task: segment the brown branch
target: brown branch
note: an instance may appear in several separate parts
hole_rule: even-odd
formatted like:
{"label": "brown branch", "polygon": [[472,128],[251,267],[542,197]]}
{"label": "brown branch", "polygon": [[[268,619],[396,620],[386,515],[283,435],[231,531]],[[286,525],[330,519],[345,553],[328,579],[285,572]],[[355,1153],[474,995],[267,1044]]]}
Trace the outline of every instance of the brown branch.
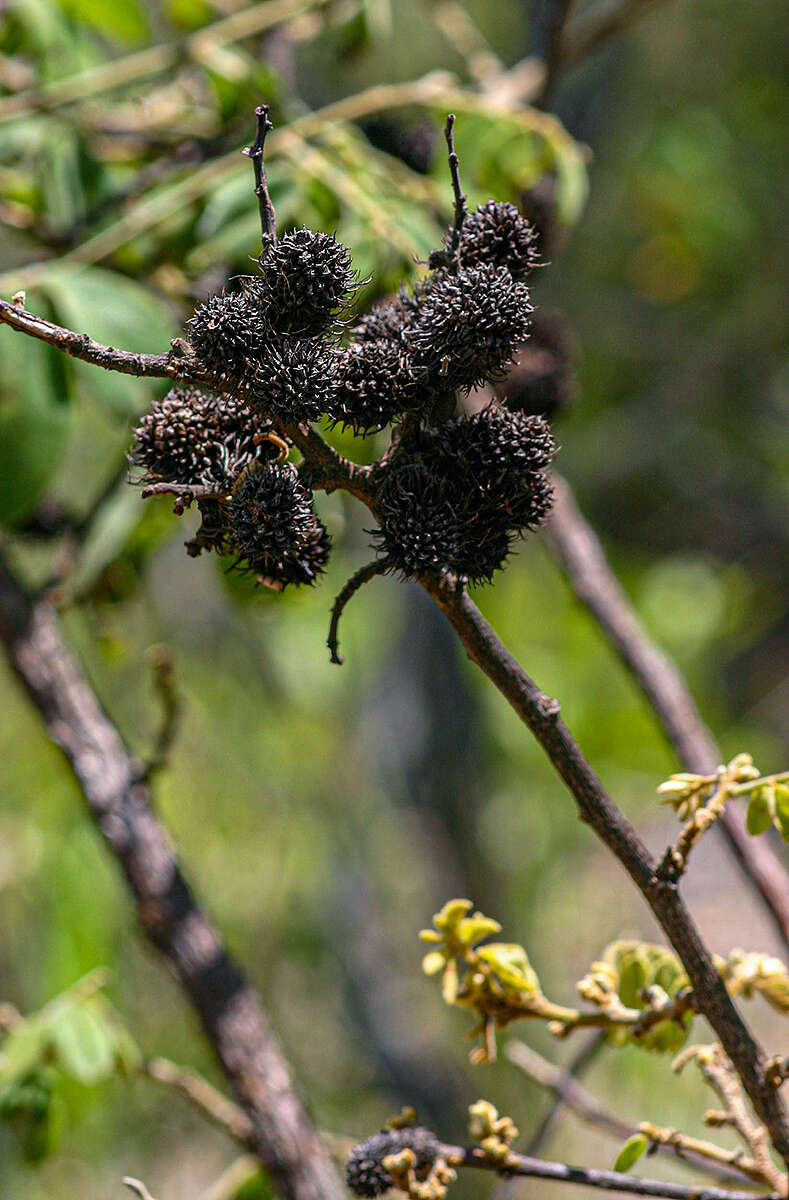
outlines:
{"label": "brown branch", "polygon": [[31,601],[5,563],[0,560],[0,634],[11,664],[30,699],[40,713],[52,740],[61,748],[77,778],[94,821],[123,870],[136,902],[137,914],[146,936],[167,960],[189,998],[251,1124],[255,1152],[270,1173],[274,1187],[287,1200],[341,1200],[343,1193],[329,1158],[293,1086],[290,1071],[257,995],[228,955],[216,932],[197,906],[181,871],[167,833],[152,812],[148,788],[138,780],[134,761],[64,645],[54,611],[48,603]]}
{"label": "brown branch", "polygon": [[[492,1171],[508,1176],[531,1177],[641,1196],[663,1197],[667,1200],[754,1200],[754,1193],[694,1185],[686,1185],[647,1179],[614,1171],[575,1167],[510,1152],[503,1162],[490,1158],[479,1148],[467,1148],[451,1145],[440,1145],[440,1154],[452,1167],[475,1168]],[[775,1193],[769,1200],[780,1200],[781,1193]]]}
{"label": "brown branch", "polygon": [[145,1062],[143,1069],[148,1078],[176,1091],[188,1100],[206,1117],[244,1145],[254,1148],[254,1127],[243,1109],[196,1072],[179,1066],[168,1059],[156,1057]]}
{"label": "brown branch", "polygon": [[[613,572],[597,536],[585,520],[565,480],[554,477],[554,507],[544,532],[552,551],[561,564],[576,595],[589,610],[651,704],[681,762],[689,770],[703,775],[714,774],[723,755],[700,715],[685,682],[672,660],[649,639]],[[736,804],[725,809],[719,824],[747,880],[756,888],[782,940],[784,951],[789,954],[789,875],[765,839],[753,839],[746,830],[744,813]]]}
{"label": "brown branch", "polygon": [[0,298],[0,322],[28,335],[45,342],[66,354],[88,363],[129,375],[162,378],[166,378],[177,374],[176,360],[172,354],[144,354],[118,350],[96,342],[85,334],[79,334],[37,316]]}
{"label": "brown branch", "polygon": [[467,198],[462,189],[459,171],[459,158],[455,149],[454,136],[455,114],[451,113],[447,116],[444,133],[448,151],[448,161],[453,191],[454,203],[454,217],[447,252],[452,261],[456,261],[462,229],[467,213]]}
{"label": "brown branch", "polygon": [[332,664],[342,665],[344,660],[339,652],[338,637],[338,628],[340,619],[348,603],[360,588],[377,576],[382,574],[391,569],[392,563],[387,559],[376,559],[358,569],[348,580],[335,599],[332,609],[327,645],[330,651],[330,660]]}
{"label": "brown branch", "polygon": [[[509,1060],[535,1082],[550,1092],[583,1122],[602,1130],[622,1142],[638,1132],[643,1127],[627,1121],[605,1107],[600,1101],[578,1082],[570,1072],[562,1069],[541,1056],[531,1047],[516,1039],[510,1039],[505,1046],[505,1053]],[[656,1146],[657,1151],[681,1163],[688,1168],[724,1182],[735,1181],[742,1182],[740,1173],[725,1163],[713,1163],[684,1144],[680,1147],[674,1142],[668,1143],[658,1142]]]}
{"label": "brown branch", "polygon": [[575,798],[580,816],[621,862],[644,897],[687,970],[699,1012],[707,1018],[730,1057],[758,1115],[768,1129],[775,1149],[789,1163],[789,1122],[783,1105],[765,1075],[766,1056],[735,1008],[674,882],[659,879],[647,848],[606,791],[560,717],[558,703],[541,692],[508,651],[468,597],[450,577],[423,577],[421,581],[459,635],[471,659],[483,670],[535,736]]}
{"label": "brown branch", "polygon": [[276,214],[269,194],[264,156],[264,147],[267,134],[274,127],[269,118],[270,107],[266,104],[256,107],[257,130],[254,143],[242,152],[252,160],[255,180],[255,194],[258,201],[261,229],[262,259],[277,242]]}

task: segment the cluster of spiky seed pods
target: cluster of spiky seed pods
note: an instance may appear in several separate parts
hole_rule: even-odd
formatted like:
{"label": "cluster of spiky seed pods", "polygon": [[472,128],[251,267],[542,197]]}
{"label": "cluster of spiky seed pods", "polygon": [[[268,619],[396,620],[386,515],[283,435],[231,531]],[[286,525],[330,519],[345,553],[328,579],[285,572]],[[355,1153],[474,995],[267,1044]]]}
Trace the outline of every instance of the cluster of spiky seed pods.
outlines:
{"label": "cluster of spiky seed pods", "polygon": [[[302,227],[271,243],[260,262],[260,272],[200,305],[186,325],[191,355],[216,392],[178,386],[152,406],[135,431],[131,458],[144,483],[194,489],[204,522],[187,547],[191,555],[213,549],[275,588],[314,582],[329,557],[329,537],[315,510],[307,471],[284,461],[290,449],[289,429],[324,417],[362,437],[392,426],[392,446],[372,471],[378,528],[373,538],[383,566],[410,576],[446,570],[474,582],[488,580],[504,563],[516,539],[542,522],[552,502],[547,472],[554,450],[550,428],[539,410],[550,411],[552,396],[538,397],[544,381],[507,392],[505,374],[531,333],[531,309],[527,278],[539,261],[536,231],[512,204],[490,201],[451,226],[444,247],[430,256],[428,273],[418,284],[349,322],[348,313],[358,285],[348,250],[334,238]],[[481,385],[492,385],[491,399],[479,411],[459,412],[458,402]]]}

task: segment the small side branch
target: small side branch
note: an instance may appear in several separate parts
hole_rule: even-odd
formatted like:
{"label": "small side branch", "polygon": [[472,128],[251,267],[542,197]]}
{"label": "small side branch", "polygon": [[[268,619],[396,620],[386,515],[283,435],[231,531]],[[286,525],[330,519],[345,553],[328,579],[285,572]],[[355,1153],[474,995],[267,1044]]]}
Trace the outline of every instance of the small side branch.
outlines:
{"label": "small side branch", "polygon": [[214,1123],[243,1145],[254,1148],[254,1128],[243,1109],[196,1072],[181,1067],[167,1059],[157,1057],[147,1061],[144,1066],[145,1076],[178,1092]]}
{"label": "small side branch", "polygon": [[[481,1149],[442,1146],[442,1156],[454,1167],[490,1170],[508,1176],[537,1178],[639,1196],[663,1197],[667,1200],[754,1200],[753,1192],[672,1183],[638,1177],[614,1171],[572,1166],[510,1153],[504,1163],[489,1159]],[[776,1192],[768,1200],[780,1200],[781,1192]]]}
{"label": "small side branch", "polygon": [[[685,768],[702,775],[715,775],[723,755],[701,717],[684,679],[671,659],[649,639],[613,572],[599,539],[582,514],[566,481],[554,475],[555,504],[544,533],[552,552],[565,572],[572,590],[588,610],[643,692]],[[744,814],[737,805],[726,807],[719,824],[747,880],[760,896],[780,936],[785,952],[789,953],[789,878],[784,867],[765,840],[752,838],[746,831]]]}
{"label": "small side branch", "polygon": [[444,133],[448,150],[448,160],[454,199],[454,218],[448,248],[448,255],[453,262],[457,260],[457,255],[462,228],[467,214],[467,198],[461,187],[459,168],[459,159],[455,148],[454,137],[455,113],[450,113],[447,117]]}
{"label": "small side branch", "polygon": [[217,491],[215,486],[196,484],[182,484],[164,481],[145,485],[141,492],[141,499],[147,499],[155,496],[172,495],[176,497],[173,509],[174,513],[179,516],[196,500],[221,500],[226,498],[225,492]]}
{"label": "small side branch", "polygon": [[269,118],[269,106],[265,104],[256,108],[257,129],[255,140],[251,146],[242,152],[252,160],[255,178],[255,191],[258,201],[261,227],[262,259],[264,259],[277,240],[275,210],[269,194],[264,156],[264,145],[268,132],[274,128]]}
{"label": "small side branch", "polygon": [[334,601],[327,644],[330,651],[330,660],[333,664],[342,665],[343,659],[339,652],[338,643],[338,628],[340,619],[345,608],[348,603],[360,588],[377,576],[383,574],[391,568],[391,562],[387,559],[380,560],[376,559],[359,569],[347,582]]}

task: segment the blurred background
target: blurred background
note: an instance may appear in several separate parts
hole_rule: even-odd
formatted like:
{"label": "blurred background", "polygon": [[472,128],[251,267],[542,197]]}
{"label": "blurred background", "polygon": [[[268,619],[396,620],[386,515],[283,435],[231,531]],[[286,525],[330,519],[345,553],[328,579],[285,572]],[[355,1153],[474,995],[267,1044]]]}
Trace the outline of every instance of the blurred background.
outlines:
{"label": "blurred background", "polygon": [[[303,224],[337,233],[371,283],[360,293],[360,309],[413,275],[440,238],[452,207],[440,129],[453,102],[463,178],[471,199],[551,200],[550,261],[533,285],[539,311],[560,313],[574,341],[573,384],[555,419],[560,467],[599,533],[646,627],[679,662],[727,756],[748,749],[766,772],[789,766],[788,492],[789,45],[784,0],[680,0],[643,6],[642,20],[562,73],[547,103],[555,118],[525,107],[505,115],[475,95],[534,49],[540,5],[514,0],[351,0],[341,3],[220,0],[21,0],[0,5],[0,294],[26,289],[28,307],[115,346],[162,352],[200,299],[249,267],[260,236],[247,159],[254,104],[269,101],[281,139],[272,138],[269,173],[281,227]],[[122,480],[131,425],[163,386],[74,363],[5,329],[0,330],[0,517],[4,549],[31,583],[57,579],[66,633],[107,708],[135,753],[148,752],[160,721],[147,648],[164,642],[173,658],[182,711],[178,737],[155,796],[198,894],[261,991],[321,1128],[359,1139],[408,1102],[446,1138],[463,1137],[465,1106],[483,1094],[532,1134],[550,1100],[508,1062],[470,1068],[467,1014],[443,1007],[434,982],[423,977],[417,932],[448,897],[465,895],[504,924],[504,939],[524,942],[550,996],[573,1004],[575,983],[611,938],[656,936],[645,906],[575,815],[574,804],[505,703],[468,662],[442,619],[416,587],[379,578],[361,592],[343,619],[344,668],[330,667],[325,642],[331,598],[369,554],[369,515],[344,495],[317,499],[336,549],[319,588],[277,596],[182,550],[196,518],[174,518],[167,499],[145,503]],[[164,1053],[222,1083],[190,1009],[140,937],[124,886],[85,815],[69,772],[3,662],[0,734],[0,998],[31,1012],[98,965],[111,968],[110,998],[145,1054]],[[613,795],[656,849],[674,833],[674,816],[657,805],[653,789],[676,765],[649,711],[535,535],[477,602],[524,666],[552,696]],[[122,1195],[121,1175],[142,1176],[158,1200],[200,1197],[238,1152],[181,1100],[143,1080],[112,1079],[97,1087],[62,1084],[50,1155],[27,1163],[12,1129],[0,1125],[0,1195],[6,1200],[84,1200]],[[699,1130],[709,1098],[689,1074],[678,1085],[666,1060],[632,1049],[599,1055],[585,1081],[626,1118]],[[686,891],[713,949],[776,949],[772,931],[716,838],[694,860]],[[565,1115],[541,1150],[550,1158],[610,1167],[618,1144]],[[511,1033],[565,1064],[580,1047],[523,1024]],[[786,1052],[786,1033],[756,1004],[752,1019],[773,1052]],[[385,443],[334,435],[347,454],[368,461]],[[452,73],[379,97],[373,86],[416,82],[433,72]],[[516,1191],[533,1197],[547,1188],[524,1181]],[[577,4],[579,23],[604,6]],[[472,1178],[463,1194],[496,1185]]]}

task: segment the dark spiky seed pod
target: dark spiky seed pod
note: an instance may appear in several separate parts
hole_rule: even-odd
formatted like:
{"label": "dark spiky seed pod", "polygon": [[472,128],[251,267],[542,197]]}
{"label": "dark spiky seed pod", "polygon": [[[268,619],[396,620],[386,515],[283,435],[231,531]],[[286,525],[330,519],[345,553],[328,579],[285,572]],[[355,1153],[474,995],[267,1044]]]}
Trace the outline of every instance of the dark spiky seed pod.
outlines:
{"label": "dark spiky seed pod", "polygon": [[391,340],[380,339],[361,343],[350,343],[341,356],[338,377],[338,389],[333,410],[334,419],[346,426],[350,426],[356,434],[364,434],[381,429],[401,413],[412,410],[418,401],[419,391],[404,348]]}
{"label": "dark spiky seed pod", "polygon": [[530,307],[527,285],[514,281],[506,269],[484,265],[472,269],[437,273],[421,291],[418,315],[404,336],[406,346],[411,351],[416,369],[422,368],[432,385],[446,391],[471,387],[500,376],[511,360],[516,348],[528,336]]}
{"label": "dark spiky seed pod", "polygon": [[489,200],[468,216],[463,224],[458,251],[459,260],[462,267],[471,268],[483,265],[506,268],[515,280],[524,280],[540,260],[537,231],[519,212],[513,204]]}
{"label": "dark spiky seed pod", "polygon": [[383,1159],[409,1148],[416,1157],[415,1170],[416,1178],[423,1179],[427,1176],[439,1155],[441,1149],[439,1141],[432,1132],[419,1126],[381,1132],[354,1146],[346,1165],[346,1181],[353,1194],[364,1197],[375,1197],[392,1187],[392,1178],[383,1166]]}
{"label": "dark spiky seed pod", "polygon": [[449,564],[454,557],[457,541],[457,517],[451,501],[451,491],[444,481],[420,462],[391,467],[386,473],[377,498],[377,512],[382,526],[375,534],[381,552],[388,557],[408,576],[425,571],[436,571]]}
{"label": "dark spiky seed pod", "polygon": [[219,500],[198,500],[198,508],[201,515],[201,524],[194,537],[185,542],[187,553],[190,557],[198,557],[204,551],[214,551],[219,554],[224,554],[227,549],[228,530],[225,519],[224,503]]}
{"label": "dark spiky seed pod", "polygon": [[263,288],[268,318],[275,329],[313,333],[328,329],[335,314],[346,306],[357,284],[349,250],[334,238],[323,233],[301,228],[288,233],[274,245],[261,265]]}
{"label": "dark spiky seed pod", "polygon": [[311,496],[291,466],[255,466],[243,472],[234,486],[226,515],[228,552],[235,552],[241,562],[261,579],[281,588],[291,584],[313,584],[328,560],[330,543],[327,531],[316,515]]}
{"label": "dark spiky seed pod", "polygon": [[163,398],[155,400],[134,431],[130,463],[143,469],[145,481],[161,480],[186,484],[222,483],[257,456],[255,438],[268,426],[241,401],[230,395],[219,396],[188,386],[172,388]]}
{"label": "dark spiky seed pod", "polygon": [[479,412],[441,427],[435,438],[435,456],[444,460],[447,470],[452,464],[464,488],[475,485],[504,499],[513,496],[522,482],[531,476],[546,471],[555,453],[555,443],[549,426],[543,418],[509,411],[492,403]]}
{"label": "dark spiky seed pod", "polygon": [[336,350],[321,338],[292,338],[285,336],[270,339],[265,354],[256,363],[248,379],[245,392],[254,408],[265,417],[295,421],[317,420],[322,414],[333,412],[337,388],[337,374],[338,356]]}
{"label": "dark spiky seed pod", "polygon": [[248,372],[250,362],[254,362],[263,351],[267,340],[267,330],[265,322],[258,307],[246,292],[215,294],[199,307],[187,322],[188,337],[195,352],[202,363],[218,374],[227,374],[233,378],[243,380]]}
{"label": "dark spiky seed pod", "polygon": [[551,508],[552,492],[547,470],[555,448],[548,424],[541,417],[529,417],[492,406],[473,416],[444,424],[434,431],[423,429],[408,433],[401,442],[379,485],[377,508],[382,527],[375,535],[381,550],[407,574],[446,567],[474,582],[485,582],[503,566],[516,536],[539,526]]}
{"label": "dark spiky seed pod", "polygon": [[571,377],[572,339],[565,323],[558,314],[539,310],[534,313],[529,340],[517,352],[505,377],[495,385],[495,394],[509,409],[551,417],[566,410],[570,402],[572,383]]}
{"label": "dark spiky seed pod", "polygon": [[411,297],[403,288],[398,295],[375,306],[363,314],[351,331],[351,341],[360,343],[385,339],[401,342],[405,328],[412,323],[418,311],[418,289],[417,296]]}

